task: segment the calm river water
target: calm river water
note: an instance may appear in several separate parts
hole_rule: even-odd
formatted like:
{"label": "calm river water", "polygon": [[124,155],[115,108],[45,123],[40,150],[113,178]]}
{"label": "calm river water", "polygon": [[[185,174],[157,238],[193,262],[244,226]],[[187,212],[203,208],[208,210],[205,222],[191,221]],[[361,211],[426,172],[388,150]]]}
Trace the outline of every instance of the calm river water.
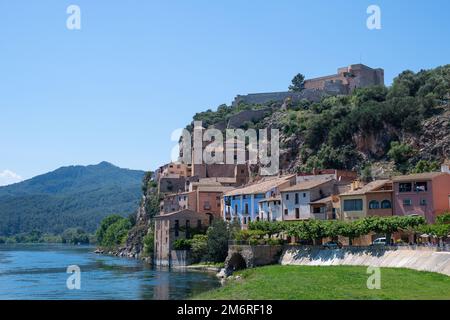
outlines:
{"label": "calm river water", "polygon": [[[0,299],[49,299],[54,300],[77,299],[125,299],[129,300],[144,299],[185,299],[195,294],[220,286],[219,282],[214,274],[202,272],[188,272],[164,269],[155,269],[140,261],[129,259],[98,255],[93,253],[94,248],[86,246],[44,245],[0,245]],[[76,264],[81,270],[80,279],[81,289],[68,290],[66,283],[71,274],[66,273],[67,267]]]}

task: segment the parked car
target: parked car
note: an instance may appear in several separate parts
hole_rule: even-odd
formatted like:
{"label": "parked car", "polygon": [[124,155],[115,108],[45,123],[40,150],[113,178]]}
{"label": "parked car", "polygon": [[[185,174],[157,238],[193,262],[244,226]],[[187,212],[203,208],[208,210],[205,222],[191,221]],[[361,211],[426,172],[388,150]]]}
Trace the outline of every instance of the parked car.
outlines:
{"label": "parked car", "polygon": [[372,246],[385,246],[386,244],[386,238],[384,237],[380,238],[378,238],[373,241],[371,245]]}
{"label": "parked car", "polygon": [[336,241],[330,241],[323,244],[323,246],[324,248],[329,249],[340,249],[342,248],[342,244],[340,242]]}

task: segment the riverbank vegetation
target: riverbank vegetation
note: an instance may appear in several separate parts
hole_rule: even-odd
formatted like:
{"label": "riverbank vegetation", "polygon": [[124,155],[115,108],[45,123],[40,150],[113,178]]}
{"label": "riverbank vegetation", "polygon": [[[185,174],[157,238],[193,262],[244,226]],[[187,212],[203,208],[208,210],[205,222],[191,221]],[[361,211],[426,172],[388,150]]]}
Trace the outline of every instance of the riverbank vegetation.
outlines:
{"label": "riverbank vegetation", "polygon": [[190,252],[193,263],[208,264],[221,264],[226,259],[228,251],[228,241],[234,239],[240,227],[235,224],[228,224],[224,221],[220,219],[216,219],[206,231],[205,233],[190,233],[194,235],[187,239],[178,239],[174,241],[173,250],[189,250]]}
{"label": "riverbank vegetation", "polygon": [[129,231],[132,227],[133,220],[129,218],[124,218],[119,215],[112,215],[105,218],[101,223],[99,227],[96,232],[96,236],[97,242],[100,247],[112,249],[124,244],[127,238]]}
{"label": "riverbank vegetation", "polygon": [[95,236],[86,232],[80,228],[67,228],[62,234],[58,235],[47,233],[45,233],[35,230],[29,233],[21,233],[13,236],[5,237],[0,237],[0,244],[12,244],[19,243],[23,244],[44,243],[52,243],[73,244],[77,245],[82,244],[92,244],[96,243]]}
{"label": "riverbank vegetation", "polygon": [[223,287],[194,296],[193,299],[252,300],[266,300],[271,299],[284,300],[395,300],[450,299],[450,277],[441,274],[404,269],[381,268],[381,288],[370,290],[367,286],[367,282],[370,275],[367,271],[367,267],[353,266],[331,266],[323,267],[301,266],[288,266],[275,265],[251,269],[236,273],[239,277],[228,281]]}

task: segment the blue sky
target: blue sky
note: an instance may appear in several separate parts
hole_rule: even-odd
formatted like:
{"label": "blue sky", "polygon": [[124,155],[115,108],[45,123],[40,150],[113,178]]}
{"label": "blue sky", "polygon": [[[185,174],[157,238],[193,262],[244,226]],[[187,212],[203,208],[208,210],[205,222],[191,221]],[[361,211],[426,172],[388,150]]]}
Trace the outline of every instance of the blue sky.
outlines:
{"label": "blue sky", "polygon": [[[449,63],[450,2],[446,0],[424,1],[370,1],[358,0],[338,1],[322,0],[308,1],[176,0],[168,1],[44,0],[38,1],[0,0],[0,185],[50,171],[64,165],[97,163],[105,160],[122,167],[149,170],[168,161],[174,143],[170,139],[171,131],[189,124],[194,113],[226,103],[230,104],[236,94],[285,90],[294,74],[302,72],[307,78],[335,73],[336,68],[361,61],[371,67],[384,67],[387,85],[401,70],[410,69],[415,71]],[[370,30],[366,28],[367,7],[372,4],[380,5],[382,15],[382,30]],[[71,3],[81,7],[81,30],[67,30],[66,25],[66,9]]]}

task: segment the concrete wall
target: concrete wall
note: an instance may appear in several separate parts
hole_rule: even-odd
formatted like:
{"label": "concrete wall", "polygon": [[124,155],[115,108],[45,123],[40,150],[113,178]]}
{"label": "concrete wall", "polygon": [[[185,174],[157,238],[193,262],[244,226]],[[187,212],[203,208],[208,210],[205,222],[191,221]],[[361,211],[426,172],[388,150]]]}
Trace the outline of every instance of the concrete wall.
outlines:
{"label": "concrete wall", "polygon": [[370,247],[357,247],[345,248],[337,250],[327,250],[316,247],[304,246],[290,246],[285,248],[280,259],[282,265],[330,266],[335,265],[370,266],[381,267],[404,268],[441,273],[450,276],[450,252],[438,252],[435,248],[417,247],[382,247],[378,248]]}

